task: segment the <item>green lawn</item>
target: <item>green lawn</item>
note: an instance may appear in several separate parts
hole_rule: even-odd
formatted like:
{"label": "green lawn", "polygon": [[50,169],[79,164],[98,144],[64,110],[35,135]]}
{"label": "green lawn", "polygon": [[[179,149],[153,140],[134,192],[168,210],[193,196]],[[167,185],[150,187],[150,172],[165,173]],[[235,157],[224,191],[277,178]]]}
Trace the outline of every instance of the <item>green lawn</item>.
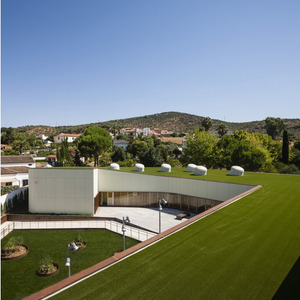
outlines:
{"label": "green lawn", "polygon": [[[79,251],[71,251],[71,273],[74,274],[107,258],[113,255],[115,251],[122,249],[123,245],[122,236],[106,230],[15,230],[2,239],[2,248],[9,238],[15,236],[20,236],[24,237],[25,243],[29,248],[28,254],[24,257],[14,260],[1,262],[1,299],[21,299],[48,286],[68,277],[68,269],[65,265],[67,254],[67,246],[76,236],[78,232],[86,242],[87,247]],[[59,273],[52,277],[46,278],[38,277],[35,273],[42,257],[49,255],[59,266]],[[126,237],[126,248],[134,245],[138,242]]]}
{"label": "green lawn", "polygon": [[[157,243],[65,291],[57,295],[53,299],[240,299],[271,299],[278,289],[299,257],[300,241],[300,176],[256,173],[247,173],[242,177],[227,177],[228,171],[217,171],[208,170],[208,175],[204,177],[196,177],[185,172],[181,169],[172,169],[172,173],[160,173],[157,168],[146,168],[146,173],[150,174],[168,176],[181,176],[201,179],[244,183],[249,184],[262,184],[263,188]],[[300,299],[295,293],[300,293],[292,284],[288,291],[284,293],[284,299]],[[132,171],[133,167],[125,170]]]}

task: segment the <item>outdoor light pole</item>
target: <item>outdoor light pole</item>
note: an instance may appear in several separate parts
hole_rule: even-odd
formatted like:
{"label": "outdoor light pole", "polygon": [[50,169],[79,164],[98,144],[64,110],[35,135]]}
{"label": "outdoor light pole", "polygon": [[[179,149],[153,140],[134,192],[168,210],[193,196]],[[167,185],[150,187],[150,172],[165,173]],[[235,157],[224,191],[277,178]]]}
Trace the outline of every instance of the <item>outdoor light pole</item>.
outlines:
{"label": "outdoor light pole", "polygon": [[166,203],[168,202],[164,199],[160,199],[162,200],[159,200],[159,233],[161,233],[161,217],[162,205],[168,204]]}
{"label": "outdoor light pole", "polygon": [[125,224],[126,220],[129,224],[130,222],[130,220],[128,216],[127,217],[123,217],[123,223],[122,227],[123,235],[123,252],[125,249],[125,233],[126,231]]}
{"label": "outdoor light pole", "polygon": [[69,244],[68,244],[67,249],[68,255],[65,263],[65,267],[66,265],[69,269],[69,278],[71,275],[71,265],[70,254],[70,250],[77,251],[78,249],[78,248],[74,242],[73,242]]}

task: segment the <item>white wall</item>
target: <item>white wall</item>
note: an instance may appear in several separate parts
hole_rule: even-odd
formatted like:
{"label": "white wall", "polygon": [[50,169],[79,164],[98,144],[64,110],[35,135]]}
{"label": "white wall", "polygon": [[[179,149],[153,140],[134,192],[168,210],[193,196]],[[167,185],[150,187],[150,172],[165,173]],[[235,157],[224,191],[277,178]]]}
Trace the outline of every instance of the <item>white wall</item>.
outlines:
{"label": "white wall", "polygon": [[29,212],[50,213],[85,214],[94,214],[94,199],[97,181],[94,186],[94,183],[97,178],[96,169],[63,169],[49,168],[45,169],[29,169]]}
{"label": "white wall", "polygon": [[208,181],[204,180],[183,178],[179,178],[163,176],[158,176],[143,174],[139,174],[128,172],[112,171],[99,169],[99,191],[134,192],[158,192],[175,193],[217,200],[221,201],[225,201],[244,192],[252,188],[254,186],[231,183]]}
{"label": "white wall", "polygon": [[99,191],[113,192],[158,192],[175,193],[217,200],[221,201],[225,201],[250,189],[254,186],[240,184],[208,181],[202,180],[149,175],[99,169],[69,169],[48,168],[44,169],[29,169],[29,211],[35,213],[39,213],[94,214],[94,198]]}
{"label": "white wall", "polygon": [[17,173],[19,174],[15,174],[1,175],[1,180],[4,182],[8,182],[6,181],[11,180],[13,186],[14,185],[20,185],[18,186],[23,187],[23,180],[28,180],[29,176],[28,173]]}

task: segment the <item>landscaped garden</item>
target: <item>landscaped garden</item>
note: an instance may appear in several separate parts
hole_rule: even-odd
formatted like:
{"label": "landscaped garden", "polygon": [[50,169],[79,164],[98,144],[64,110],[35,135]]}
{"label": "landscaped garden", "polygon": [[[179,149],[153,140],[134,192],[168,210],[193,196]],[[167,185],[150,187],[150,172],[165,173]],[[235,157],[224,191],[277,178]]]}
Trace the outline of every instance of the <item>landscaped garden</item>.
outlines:
{"label": "landscaped garden", "polygon": [[[68,254],[67,249],[68,244],[73,241],[83,249],[75,251],[70,250],[71,266],[71,274],[76,273],[101,261],[111,256],[117,251],[121,250],[123,245],[122,236],[109,231],[101,230],[15,230],[1,240],[1,245],[2,249],[4,248],[6,256],[13,256],[11,260],[2,260],[1,265],[1,299],[21,299],[69,276],[69,269],[65,265],[66,259]],[[21,257],[17,258],[19,252],[18,248],[21,243],[28,248],[28,253]],[[139,242],[126,237],[126,248],[130,247]],[[58,266],[58,272],[56,272],[55,266]],[[46,276],[53,274],[52,276]]]}
{"label": "landscaped garden", "polygon": [[[264,185],[261,189],[180,231],[111,267],[55,296],[54,299],[270,299],[276,294],[277,298],[284,294],[284,299],[296,299],[300,289],[285,279],[293,267],[300,267],[296,263],[299,257],[300,241],[300,176],[245,172],[244,177],[235,177],[227,176],[229,171],[208,170],[208,176],[197,177],[185,172],[184,169],[172,169],[172,173],[160,173],[158,168],[146,168],[145,173],[156,175],[185,177],[206,180],[224,181],[258,185]],[[123,169],[131,172],[134,168]]]}

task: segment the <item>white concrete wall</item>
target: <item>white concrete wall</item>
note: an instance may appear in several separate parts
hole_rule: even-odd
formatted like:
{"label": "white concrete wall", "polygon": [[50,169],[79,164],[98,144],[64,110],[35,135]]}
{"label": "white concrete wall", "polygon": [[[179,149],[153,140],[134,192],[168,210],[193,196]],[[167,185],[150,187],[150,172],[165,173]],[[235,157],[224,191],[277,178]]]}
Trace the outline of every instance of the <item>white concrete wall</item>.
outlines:
{"label": "white concrete wall", "polygon": [[45,169],[29,169],[29,212],[50,213],[83,214],[94,214],[94,198],[97,187],[97,181],[94,185],[94,181],[97,180],[97,170],[91,169],[63,169],[49,168]]}
{"label": "white concrete wall", "polygon": [[99,169],[99,191],[105,191],[109,192],[113,191],[120,192],[158,192],[175,193],[217,200],[221,201],[225,201],[246,191],[252,188],[254,186],[221,182],[217,182],[184,178],[178,178],[163,176],[158,176],[143,174],[139,174],[127,172],[114,171]]}

